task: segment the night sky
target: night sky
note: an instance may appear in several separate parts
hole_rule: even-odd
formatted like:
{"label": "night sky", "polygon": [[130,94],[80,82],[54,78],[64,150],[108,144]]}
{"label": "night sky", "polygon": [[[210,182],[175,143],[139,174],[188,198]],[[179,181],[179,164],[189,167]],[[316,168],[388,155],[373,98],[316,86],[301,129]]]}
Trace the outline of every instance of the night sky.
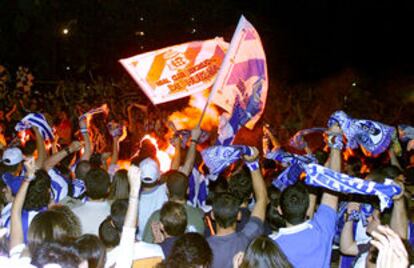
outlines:
{"label": "night sky", "polygon": [[[179,43],[222,36],[229,42],[241,14],[245,15],[260,33],[267,55],[271,78],[291,82],[315,80],[327,77],[345,68],[351,68],[378,79],[394,75],[412,75],[414,66],[413,9],[409,2],[353,0],[342,1],[326,0],[301,1],[241,0],[230,1],[172,0],[66,0],[1,0],[0,5],[0,63],[12,69],[19,65],[29,66],[38,79],[51,80],[66,78],[84,78],[89,71],[108,77],[117,77],[125,73],[117,60],[121,58]],[[68,29],[68,35],[63,34],[63,29]]]}

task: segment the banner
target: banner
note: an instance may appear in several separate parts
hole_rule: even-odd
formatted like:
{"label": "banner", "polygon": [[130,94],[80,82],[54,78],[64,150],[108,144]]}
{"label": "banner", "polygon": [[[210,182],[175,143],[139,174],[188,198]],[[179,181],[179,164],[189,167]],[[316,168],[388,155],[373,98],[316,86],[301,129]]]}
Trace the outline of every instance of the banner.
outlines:
{"label": "banner", "polygon": [[229,113],[232,113],[235,102],[239,100],[242,109],[246,109],[248,105],[250,97],[258,94],[260,102],[259,109],[261,110],[251,118],[246,125],[251,130],[262,114],[265,106],[268,87],[268,82],[266,58],[262,44],[259,35],[253,26],[242,16],[239,22],[236,30],[234,34],[228,51],[221,67],[215,83],[213,87],[212,98],[212,102],[225,110]]}
{"label": "banner", "polygon": [[210,88],[214,82],[227,50],[228,45],[221,37],[204,41],[197,41],[169,47],[120,60],[120,62],[138,84],[154,105],[185,97]]}

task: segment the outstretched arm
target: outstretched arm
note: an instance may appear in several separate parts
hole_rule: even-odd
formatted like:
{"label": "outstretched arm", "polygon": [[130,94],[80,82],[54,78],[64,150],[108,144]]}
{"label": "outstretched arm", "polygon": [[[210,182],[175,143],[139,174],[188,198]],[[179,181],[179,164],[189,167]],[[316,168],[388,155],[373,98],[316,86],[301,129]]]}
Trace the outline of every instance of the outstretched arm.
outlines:
{"label": "outstretched arm", "polygon": [[87,119],[86,118],[82,118],[79,122],[80,131],[84,140],[85,144],[85,147],[83,155],[81,156],[81,160],[89,160],[92,155],[93,151],[92,144],[89,136],[88,129]]}
{"label": "outstretched arm", "polygon": [[199,138],[201,134],[201,130],[199,126],[198,126],[191,131],[191,139],[190,146],[187,152],[186,159],[184,165],[182,169],[182,172],[188,176],[191,174],[192,168],[193,170],[195,160],[197,143]]}
{"label": "outstretched arm", "polygon": [[259,152],[256,147],[252,147],[253,152],[252,156],[245,155],[244,158],[250,170],[252,179],[253,188],[255,196],[256,202],[251,214],[251,216],[257,217],[263,221],[265,220],[266,208],[268,202],[267,193],[267,189],[261,173],[258,161]]}
{"label": "outstretched arm", "polygon": [[48,158],[46,160],[43,165],[43,168],[47,171],[51,169],[55,166],[67,156],[74,152],[79,151],[82,147],[80,142],[79,141],[75,141],[71,143],[70,146],[54,154]]}

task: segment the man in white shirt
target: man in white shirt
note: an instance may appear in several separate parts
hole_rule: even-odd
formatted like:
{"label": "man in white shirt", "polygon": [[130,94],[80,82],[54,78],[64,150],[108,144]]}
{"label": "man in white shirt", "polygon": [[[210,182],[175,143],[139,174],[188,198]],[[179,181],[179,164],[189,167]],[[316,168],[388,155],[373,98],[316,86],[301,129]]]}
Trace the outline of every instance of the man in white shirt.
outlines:
{"label": "man in white shirt", "polygon": [[139,232],[138,237],[140,241],[144,233],[144,230],[147,222],[152,213],[160,209],[165,202],[168,201],[167,188],[165,184],[160,184],[159,181],[160,175],[161,175],[158,163],[154,160],[150,158],[145,158],[139,165],[140,170],[141,174],[140,178],[142,182],[142,191],[140,195],[139,203],[138,218],[139,222],[138,224]]}
{"label": "man in white shirt", "polygon": [[108,173],[105,170],[98,168],[94,169],[91,169],[87,174],[85,178],[86,195],[87,199],[85,203],[78,207],[72,209],[74,213],[78,216],[81,222],[82,230],[82,234],[88,233],[98,235],[99,227],[101,223],[110,213],[110,204],[107,202],[106,197],[109,191],[110,182],[110,178]]}

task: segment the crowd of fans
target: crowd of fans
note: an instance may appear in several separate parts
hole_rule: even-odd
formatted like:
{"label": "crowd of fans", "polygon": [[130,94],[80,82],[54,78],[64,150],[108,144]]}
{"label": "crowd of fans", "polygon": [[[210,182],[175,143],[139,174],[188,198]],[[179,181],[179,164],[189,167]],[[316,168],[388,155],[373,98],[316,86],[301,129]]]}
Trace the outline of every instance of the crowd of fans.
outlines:
{"label": "crowd of fans", "polygon": [[[179,134],[172,140],[175,150],[170,170],[162,174],[154,145],[146,140],[141,141],[143,135],[151,133],[161,139],[168,130],[166,112],[150,112],[145,106],[134,104],[127,105],[126,110],[103,99],[77,101],[76,97],[66,98],[65,93],[59,92],[39,98],[29,94],[8,95],[2,103],[0,118],[1,127],[0,200],[0,267],[269,267],[330,267],[335,264],[341,267],[407,267],[413,262],[411,248],[414,244],[414,225],[411,221],[409,210],[411,202],[410,187],[414,184],[412,147],[403,146],[401,153],[393,144],[379,156],[365,155],[357,148],[351,153],[337,143],[344,130],[336,123],[325,132],[326,148],[304,148],[307,155],[315,155],[318,162],[330,170],[382,184],[385,178],[391,178],[401,191],[392,196],[393,206],[381,211],[379,200],[368,196],[342,193],[309,186],[301,180],[281,190],[272,183],[287,168],[283,163],[268,159],[255,147],[249,147],[240,160],[230,165],[219,176],[213,177],[200,156],[200,151],[215,143],[212,134],[210,140],[200,139],[203,133],[199,127],[193,128],[184,145]],[[39,126],[35,124],[18,135],[15,125],[32,112],[41,112],[54,130],[54,139],[47,139]],[[282,146],[269,127],[263,126],[263,151],[289,150],[287,146]],[[110,113],[94,115],[92,120],[82,114],[102,103],[108,103]],[[119,159],[131,161],[126,170],[119,166]],[[202,190],[200,181],[207,185],[204,200],[199,200]],[[108,129],[107,123],[112,123],[119,128]]]}

